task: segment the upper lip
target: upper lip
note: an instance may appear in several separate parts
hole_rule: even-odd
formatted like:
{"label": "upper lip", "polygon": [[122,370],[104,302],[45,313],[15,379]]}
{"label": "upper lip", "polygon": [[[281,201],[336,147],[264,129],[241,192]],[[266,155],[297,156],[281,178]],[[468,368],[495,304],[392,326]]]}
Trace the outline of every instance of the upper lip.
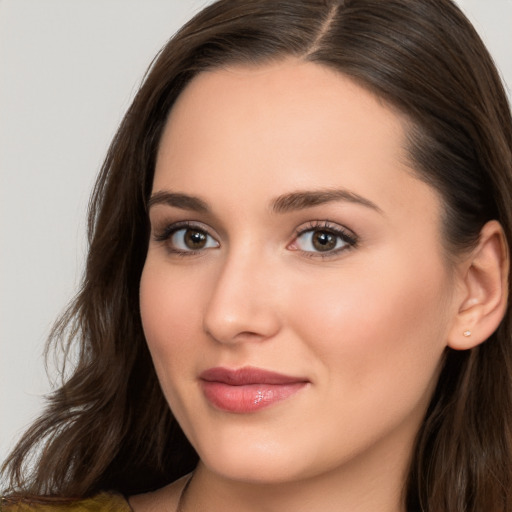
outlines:
{"label": "upper lip", "polygon": [[283,385],[292,383],[303,382],[308,382],[308,379],[301,377],[290,376],[262,369],[251,367],[245,367],[238,369],[232,369],[220,367],[215,367],[203,371],[199,376],[201,380],[209,382],[217,382],[234,386],[239,386],[255,384]]}

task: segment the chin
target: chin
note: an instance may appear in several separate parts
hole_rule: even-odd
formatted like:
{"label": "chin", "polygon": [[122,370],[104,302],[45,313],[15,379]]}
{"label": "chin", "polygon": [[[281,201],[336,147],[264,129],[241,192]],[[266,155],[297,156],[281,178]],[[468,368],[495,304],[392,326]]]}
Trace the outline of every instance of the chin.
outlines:
{"label": "chin", "polygon": [[284,483],[304,478],[309,466],[302,450],[298,447],[290,445],[278,440],[261,439],[257,441],[251,435],[239,435],[223,440],[208,443],[208,446],[195,446],[202,462],[210,471],[226,479],[256,484]]}

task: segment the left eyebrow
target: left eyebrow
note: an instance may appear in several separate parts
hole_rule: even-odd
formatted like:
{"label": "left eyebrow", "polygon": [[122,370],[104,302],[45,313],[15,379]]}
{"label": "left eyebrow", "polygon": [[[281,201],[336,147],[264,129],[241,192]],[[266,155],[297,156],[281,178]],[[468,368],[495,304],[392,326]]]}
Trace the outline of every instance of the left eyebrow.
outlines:
{"label": "left eyebrow", "polygon": [[316,191],[298,191],[282,195],[273,200],[271,206],[271,210],[275,213],[283,213],[310,208],[319,205],[331,202],[342,201],[358,204],[374,210],[383,214],[383,210],[371,201],[355,193],[345,189],[324,189]]}

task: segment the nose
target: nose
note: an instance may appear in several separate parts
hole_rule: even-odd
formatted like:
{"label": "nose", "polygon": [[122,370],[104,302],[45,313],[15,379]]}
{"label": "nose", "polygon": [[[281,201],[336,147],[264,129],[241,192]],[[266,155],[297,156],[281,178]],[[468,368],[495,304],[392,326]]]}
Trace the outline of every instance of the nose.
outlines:
{"label": "nose", "polygon": [[226,344],[237,343],[244,341],[264,341],[276,335],[280,328],[279,310],[276,303],[276,287],[275,274],[270,267],[265,265],[261,258],[254,255],[243,257],[234,255],[225,260],[216,280],[204,314],[204,329],[207,334],[218,342]]}

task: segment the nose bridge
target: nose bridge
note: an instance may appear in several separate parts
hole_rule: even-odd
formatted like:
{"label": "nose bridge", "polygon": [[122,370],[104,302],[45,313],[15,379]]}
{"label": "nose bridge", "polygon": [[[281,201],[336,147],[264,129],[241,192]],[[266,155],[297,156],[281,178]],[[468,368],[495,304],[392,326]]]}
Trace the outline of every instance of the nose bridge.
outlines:
{"label": "nose bridge", "polygon": [[271,266],[260,251],[252,251],[247,248],[230,252],[226,255],[209,299],[204,316],[204,328],[207,333],[219,342],[227,343],[250,339],[255,340],[262,340],[273,336],[279,329],[278,313],[272,298],[273,279]]}

